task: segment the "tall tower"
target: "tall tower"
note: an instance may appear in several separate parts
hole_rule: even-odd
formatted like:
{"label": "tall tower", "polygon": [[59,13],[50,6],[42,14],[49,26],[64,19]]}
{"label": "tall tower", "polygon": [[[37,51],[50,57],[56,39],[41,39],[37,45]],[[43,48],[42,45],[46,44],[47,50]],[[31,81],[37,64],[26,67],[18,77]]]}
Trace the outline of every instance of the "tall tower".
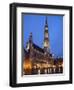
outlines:
{"label": "tall tower", "polygon": [[32,44],[32,33],[31,31],[29,38],[29,43]]}
{"label": "tall tower", "polygon": [[27,43],[27,47],[26,45],[27,50],[30,50],[32,47],[33,42],[32,37],[32,33],[30,33],[29,40]]}
{"label": "tall tower", "polygon": [[48,28],[47,17],[46,17],[44,30],[44,50],[45,52],[49,52],[49,37]]}

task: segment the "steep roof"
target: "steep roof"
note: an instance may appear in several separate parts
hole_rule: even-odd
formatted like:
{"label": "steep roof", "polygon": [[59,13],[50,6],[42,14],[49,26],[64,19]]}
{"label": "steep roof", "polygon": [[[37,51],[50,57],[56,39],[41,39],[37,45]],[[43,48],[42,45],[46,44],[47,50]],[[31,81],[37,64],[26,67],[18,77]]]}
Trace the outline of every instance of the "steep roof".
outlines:
{"label": "steep roof", "polygon": [[33,48],[43,53],[44,53],[44,50],[40,47],[33,43]]}

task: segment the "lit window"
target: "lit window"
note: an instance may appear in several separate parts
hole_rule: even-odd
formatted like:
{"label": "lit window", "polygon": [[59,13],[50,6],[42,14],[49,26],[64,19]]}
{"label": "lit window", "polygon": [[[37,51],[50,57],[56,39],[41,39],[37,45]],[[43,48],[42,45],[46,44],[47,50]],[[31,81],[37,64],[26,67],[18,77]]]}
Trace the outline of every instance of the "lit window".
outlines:
{"label": "lit window", "polygon": [[48,33],[45,33],[45,37],[48,37]]}

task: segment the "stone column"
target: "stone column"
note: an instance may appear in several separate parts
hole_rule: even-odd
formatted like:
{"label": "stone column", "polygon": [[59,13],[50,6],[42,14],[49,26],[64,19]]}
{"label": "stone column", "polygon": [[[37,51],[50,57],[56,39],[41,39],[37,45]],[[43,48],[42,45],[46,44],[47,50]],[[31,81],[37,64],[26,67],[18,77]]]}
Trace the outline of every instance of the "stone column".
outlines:
{"label": "stone column", "polygon": [[47,74],[47,69],[44,70],[45,74]]}
{"label": "stone column", "polygon": [[38,74],[40,74],[40,69],[38,69]]}
{"label": "stone column", "polygon": [[53,71],[55,74],[56,69],[54,66]]}
{"label": "stone column", "polygon": [[51,69],[50,67],[49,72],[52,73],[52,68]]}

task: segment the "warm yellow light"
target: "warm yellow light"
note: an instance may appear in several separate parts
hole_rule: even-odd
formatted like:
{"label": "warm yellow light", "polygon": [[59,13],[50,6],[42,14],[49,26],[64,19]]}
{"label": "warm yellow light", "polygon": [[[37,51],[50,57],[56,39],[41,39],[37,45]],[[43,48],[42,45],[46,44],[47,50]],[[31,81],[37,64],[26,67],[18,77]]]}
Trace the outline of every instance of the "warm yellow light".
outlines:
{"label": "warm yellow light", "polygon": [[25,63],[25,69],[31,69],[31,64],[27,63],[26,65]]}
{"label": "warm yellow light", "polygon": [[56,68],[55,64],[54,66],[53,64],[53,68]]}
{"label": "warm yellow light", "polygon": [[23,68],[26,69],[32,69],[32,65],[31,61],[27,59],[27,61],[26,59],[23,63]]}
{"label": "warm yellow light", "polygon": [[34,66],[34,69],[36,69],[36,66]]}
{"label": "warm yellow light", "polygon": [[51,67],[50,63],[49,65],[48,63],[48,67]]}
{"label": "warm yellow light", "polygon": [[59,65],[59,67],[62,67],[62,65]]}
{"label": "warm yellow light", "polygon": [[40,64],[37,64],[37,67],[40,68]]}

